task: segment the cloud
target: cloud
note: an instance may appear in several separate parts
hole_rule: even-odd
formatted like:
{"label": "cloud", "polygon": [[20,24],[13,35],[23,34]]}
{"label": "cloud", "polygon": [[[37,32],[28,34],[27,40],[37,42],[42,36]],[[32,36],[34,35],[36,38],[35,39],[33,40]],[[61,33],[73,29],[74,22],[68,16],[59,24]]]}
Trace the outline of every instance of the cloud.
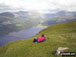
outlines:
{"label": "cloud", "polygon": [[3,4],[0,4],[0,12],[2,12],[6,11],[11,10],[11,8]]}
{"label": "cloud", "polygon": [[[74,0],[0,0],[0,11],[13,11],[26,10],[33,11],[31,10],[35,11],[34,10],[38,12],[45,13],[43,12],[47,12],[53,11],[51,12],[58,10],[72,11],[76,11],[76,1]],[[51,11],[49,11],[49,10],[50,10]]]}

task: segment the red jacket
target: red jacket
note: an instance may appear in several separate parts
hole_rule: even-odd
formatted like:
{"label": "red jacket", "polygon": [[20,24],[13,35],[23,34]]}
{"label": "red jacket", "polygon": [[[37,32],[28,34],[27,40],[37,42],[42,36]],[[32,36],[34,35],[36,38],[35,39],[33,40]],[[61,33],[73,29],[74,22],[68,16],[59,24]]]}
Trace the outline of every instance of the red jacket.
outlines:
{"label": "red jacket", "polygon": [[40,37],[36,40],[39,42],[46,40],[45,39],[45,37]]}

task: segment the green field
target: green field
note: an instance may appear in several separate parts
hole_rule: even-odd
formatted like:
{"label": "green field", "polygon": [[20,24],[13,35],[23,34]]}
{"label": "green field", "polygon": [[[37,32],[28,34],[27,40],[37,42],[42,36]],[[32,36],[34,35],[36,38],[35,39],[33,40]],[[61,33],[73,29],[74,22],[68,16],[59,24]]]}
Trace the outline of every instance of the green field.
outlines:
{"label": "green field", "polygon": [[[62,24],[58,24],[47,27],[49,28],[44,29],[37,34],[37,35],[32,37],[28,39],[23,40],[25,39],[23,39],[12,42],[10,42],[7,44],[1,47],[0,48],[0,57],[62,57],[59,55],[55,55],[51,54],[55,51],[57,51],[55,50],[59,47],[67,47],[70,49],[63,51],[66,52],[76,52],[76,21],[71,21],[73,22],[70,22]],[[39,37],[42,35],[40,34],[45,34],[46,40],[45,42],[37,43],[32,43],[32,42],[34,38],[35,37]]]}

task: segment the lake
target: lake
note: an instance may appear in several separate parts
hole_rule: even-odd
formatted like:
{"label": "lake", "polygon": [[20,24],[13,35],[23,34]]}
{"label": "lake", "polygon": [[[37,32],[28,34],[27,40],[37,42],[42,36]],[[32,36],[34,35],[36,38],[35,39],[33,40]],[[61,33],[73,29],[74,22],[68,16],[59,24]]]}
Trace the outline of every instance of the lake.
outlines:
{"label": "lake", "polygon": [[15,41],[21,39],[26,39],[30,37],[34,36],[38,33],[43,29],[47,27],[33,27],[31,28],[25,29],[18,32],[12,32],[6,35],[4,35],[0,36],[0,46],[2,46],[8,43],[8,42]]}

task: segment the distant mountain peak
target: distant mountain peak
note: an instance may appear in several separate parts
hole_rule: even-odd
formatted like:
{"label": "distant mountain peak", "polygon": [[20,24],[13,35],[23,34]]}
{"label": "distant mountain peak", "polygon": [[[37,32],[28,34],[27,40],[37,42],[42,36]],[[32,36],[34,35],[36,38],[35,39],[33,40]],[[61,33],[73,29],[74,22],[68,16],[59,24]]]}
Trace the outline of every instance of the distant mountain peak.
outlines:
{"label": "distant mountain peak", "polygon": [[5,13],[0,13],[0,16],[12,17],[14,17],[14,14],[11,12],[3,12]]}

